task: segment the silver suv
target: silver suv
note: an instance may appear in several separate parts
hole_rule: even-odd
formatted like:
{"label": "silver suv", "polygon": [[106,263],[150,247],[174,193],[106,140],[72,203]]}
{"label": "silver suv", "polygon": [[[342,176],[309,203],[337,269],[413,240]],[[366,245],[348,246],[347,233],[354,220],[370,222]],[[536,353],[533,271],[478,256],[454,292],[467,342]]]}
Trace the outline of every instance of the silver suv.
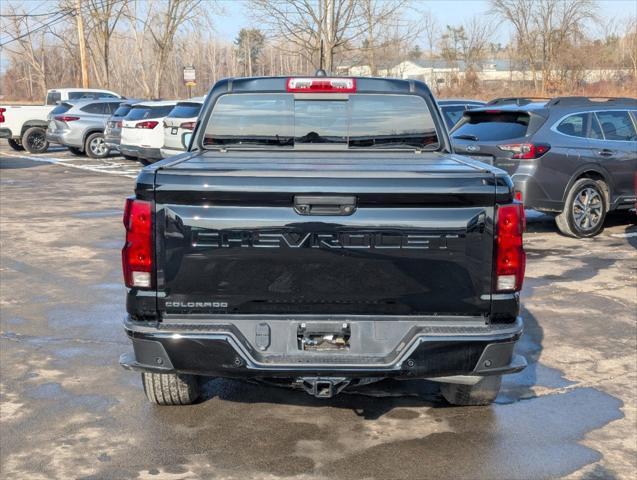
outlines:
{"label": "silver suv", "polygon": [[53,109],[48,117],[48,127],[46,133],[46,137],[49,142],[58,144],[68,147],[73,154],[78,155],[85,153],[92,158],[103,158],[109,155],[109,150],[104,141],[104,131],[108,119],[124,99],[85,99],[76,101],[70,100],[62,103]]}

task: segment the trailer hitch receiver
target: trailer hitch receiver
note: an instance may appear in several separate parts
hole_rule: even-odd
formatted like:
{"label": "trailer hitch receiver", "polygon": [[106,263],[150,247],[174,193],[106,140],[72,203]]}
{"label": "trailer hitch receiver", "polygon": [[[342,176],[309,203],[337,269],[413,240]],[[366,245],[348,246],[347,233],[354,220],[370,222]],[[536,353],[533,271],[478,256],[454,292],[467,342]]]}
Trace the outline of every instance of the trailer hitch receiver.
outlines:
{"label": "trailer hitch receiver", "polygon": [[303,389],[309,394],[317,398],[331,398],[341,392],[350,382],[350,378],[340,377],[305,377],[298,379],[298,382]]}

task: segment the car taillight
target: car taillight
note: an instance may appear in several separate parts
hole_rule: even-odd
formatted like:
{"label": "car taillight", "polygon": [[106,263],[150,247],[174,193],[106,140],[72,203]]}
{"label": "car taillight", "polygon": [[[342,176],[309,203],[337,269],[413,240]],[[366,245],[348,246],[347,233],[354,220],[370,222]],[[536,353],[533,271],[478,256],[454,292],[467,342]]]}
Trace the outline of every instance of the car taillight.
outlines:
{"label": "car taillight", "polygon": [[152,284],[153,250],[152,237],[152,211],[150,202],[128,198],[126,202],[123,220],[126,231],[126,242],[122,250],[122,261],[124,278],[126,286],[130,288],[150,288]]}
{"label": "car taillight", "polygon": [[77,120],[79,120],[80,117],[72,116],[55,116],[54,119],[58,121],[65,122],[69,122]]}
{"label": "car taillight", "polygon": [[314,93],[356,93],[356,82],[354,78],[326,78],[320,77],[318,78],[288,78],[286,86],[288,92],[293,92],[301,93],[305,92]]}
{"label": "car taillight", "polygon": [[7,110],[4,108],[0,108],[0,123],[4,123],[5,121],[4,112]]}
{"label": "car taillight", "polygon": [[497,206],[495,270],[495,290],[499,292],[518,291],[522,289],[526,263],[526,255],[523,248],[523,233],[526,227],[524,207],[521,203]]}
{"label": "car taillight", "polygon": [[183,122],[185,123],[181,123],[179,127],[183,129],[192,130],[194,130],[196,125],[196,122]]}
{"label": "car taillight", "polygon": [[513,154],[512,159],[535,159],[540,157],[550,150],[551,146],[547,144],[519,143],[521,144],[512,144],[498,145],[498,148],[503,151],[512,152]]}
{"label": "car taillight", "polygon": [[135,128],[148,129],[153,129],[160,123],[157,121],[142,121],[144,122],[140,122],[135,125]]}
{"label": "car taillight", "polygon": [[122,121],[117,121],[116,123],[116,127],[121,129],[122,127]]}

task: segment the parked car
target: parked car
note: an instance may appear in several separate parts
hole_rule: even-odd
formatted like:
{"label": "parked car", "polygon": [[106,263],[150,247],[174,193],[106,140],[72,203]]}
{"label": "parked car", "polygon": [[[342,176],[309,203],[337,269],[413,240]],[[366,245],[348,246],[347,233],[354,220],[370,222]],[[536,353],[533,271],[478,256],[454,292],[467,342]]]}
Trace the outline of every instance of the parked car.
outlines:
{"label": "parked car", "polygon": [[192,132],[195,127],[199,113],[203,104],[205,97],[198,97],[178,102],[163,122],[164,130],[164,144],[161,150],[162,157],[165,158],[184,152],[183,137],[187,132]]}
{"label": "parked car", "polygon": [[596,236],[602,229],[607,211],[631,209],[635,199],[633,175],[637,168],[637,98],[613,98],[559,97],[548,101],[531,99],[499,99],[482,108],[466,111],[463,118],[451,133],[452,141],[456,153],[468,155],[499,167],[510,173],[515,185],[516,195],[527,207],[555,215],[557,226],[563,234],[580,238]]}
{"label": "parked car", "polygon": [[164,141],[163,121],[174,107],[178,101],[145,101],[134,105],[122,121],[121,139],[119,149],[124,156],[137,158],[144,164],[152,163],[162,159],[161,151]]}
{"label": "parked car", "polygon": [[441,100],[437,100],[447,126],[450,130],[461,119],[464,112],[469,109],[483,106],[487,103],[485,102],[477,100],[457,99],[445,99]]}
{"label": "parked car", "polygon": [[503,374],[521,371],[527,362],[513,351],[523,326],[518,307],[526,260],[523,248],[524,208],[513,199],[513,185],[507,173],[490,165],[452,155],[446,127],[427,85],[416,80],[328,77],[301,78],[272,77],[223,79],[215,84],[205,101],[197,128],[183,140],[191,153],[142,170],[125,208],[126,241],[122,255],[127,294],[125,328],[134,350],[119,359],[124,367],[142,372],[144,389],[150,402],[165,405],[191,404],[199,393],[196,375],[270,380],[293,386],[319,398],[329,398],[346,388],[386,378],[429,379],[440,382],[443,396],[451,404],[484,405],[495,400]]}
{"label": "parked car", "polygon": [[[127,99],[126,101],[122,102],[108,120],[104,133],[104,138],[107,148],[114,150],[119,150],[119,144],[120,146],[122,123],[124,118],[135,104],[142,102],[144,100],[138,99]],[[129,159],[134,159],[135,157],[125,155],[123,156]]]}
{"label": "parked car", "polygon": [[91,98],[121,98],[119,94],[107,90],[93,89],[66,88],[48,90],[44,105],[10,105],[0,107],[0,138],[6,138],[11,148],[19,151],[25,149],[31,153],[44,153],[48,148],[48,143],[46,139],[46,131],[48,124],[47,117],[57,104],[70,100],[75,100]]}
{"label": "parked car", "polygon": [[121,99],[101,99],[97,100],[83,100],[62,102],[49,115],[49,124],[46,134],[47,141],[65,146],[75,155],[86,154],[92,158],[105,158],[111,152],[104,142],[104,130],[108,119],[119,106],[122,101]]}

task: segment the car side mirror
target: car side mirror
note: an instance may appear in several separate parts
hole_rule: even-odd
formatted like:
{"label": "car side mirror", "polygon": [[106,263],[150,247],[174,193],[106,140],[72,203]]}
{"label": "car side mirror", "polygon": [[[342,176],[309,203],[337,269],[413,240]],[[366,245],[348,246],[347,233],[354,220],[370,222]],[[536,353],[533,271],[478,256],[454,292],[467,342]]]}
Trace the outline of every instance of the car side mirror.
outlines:
{"label": "car side mirror", "polygon": [[188,150],[193,133],[194,132],[187,132],[182,135],[182,137],[181,142],[184,149],[184,150]]}

